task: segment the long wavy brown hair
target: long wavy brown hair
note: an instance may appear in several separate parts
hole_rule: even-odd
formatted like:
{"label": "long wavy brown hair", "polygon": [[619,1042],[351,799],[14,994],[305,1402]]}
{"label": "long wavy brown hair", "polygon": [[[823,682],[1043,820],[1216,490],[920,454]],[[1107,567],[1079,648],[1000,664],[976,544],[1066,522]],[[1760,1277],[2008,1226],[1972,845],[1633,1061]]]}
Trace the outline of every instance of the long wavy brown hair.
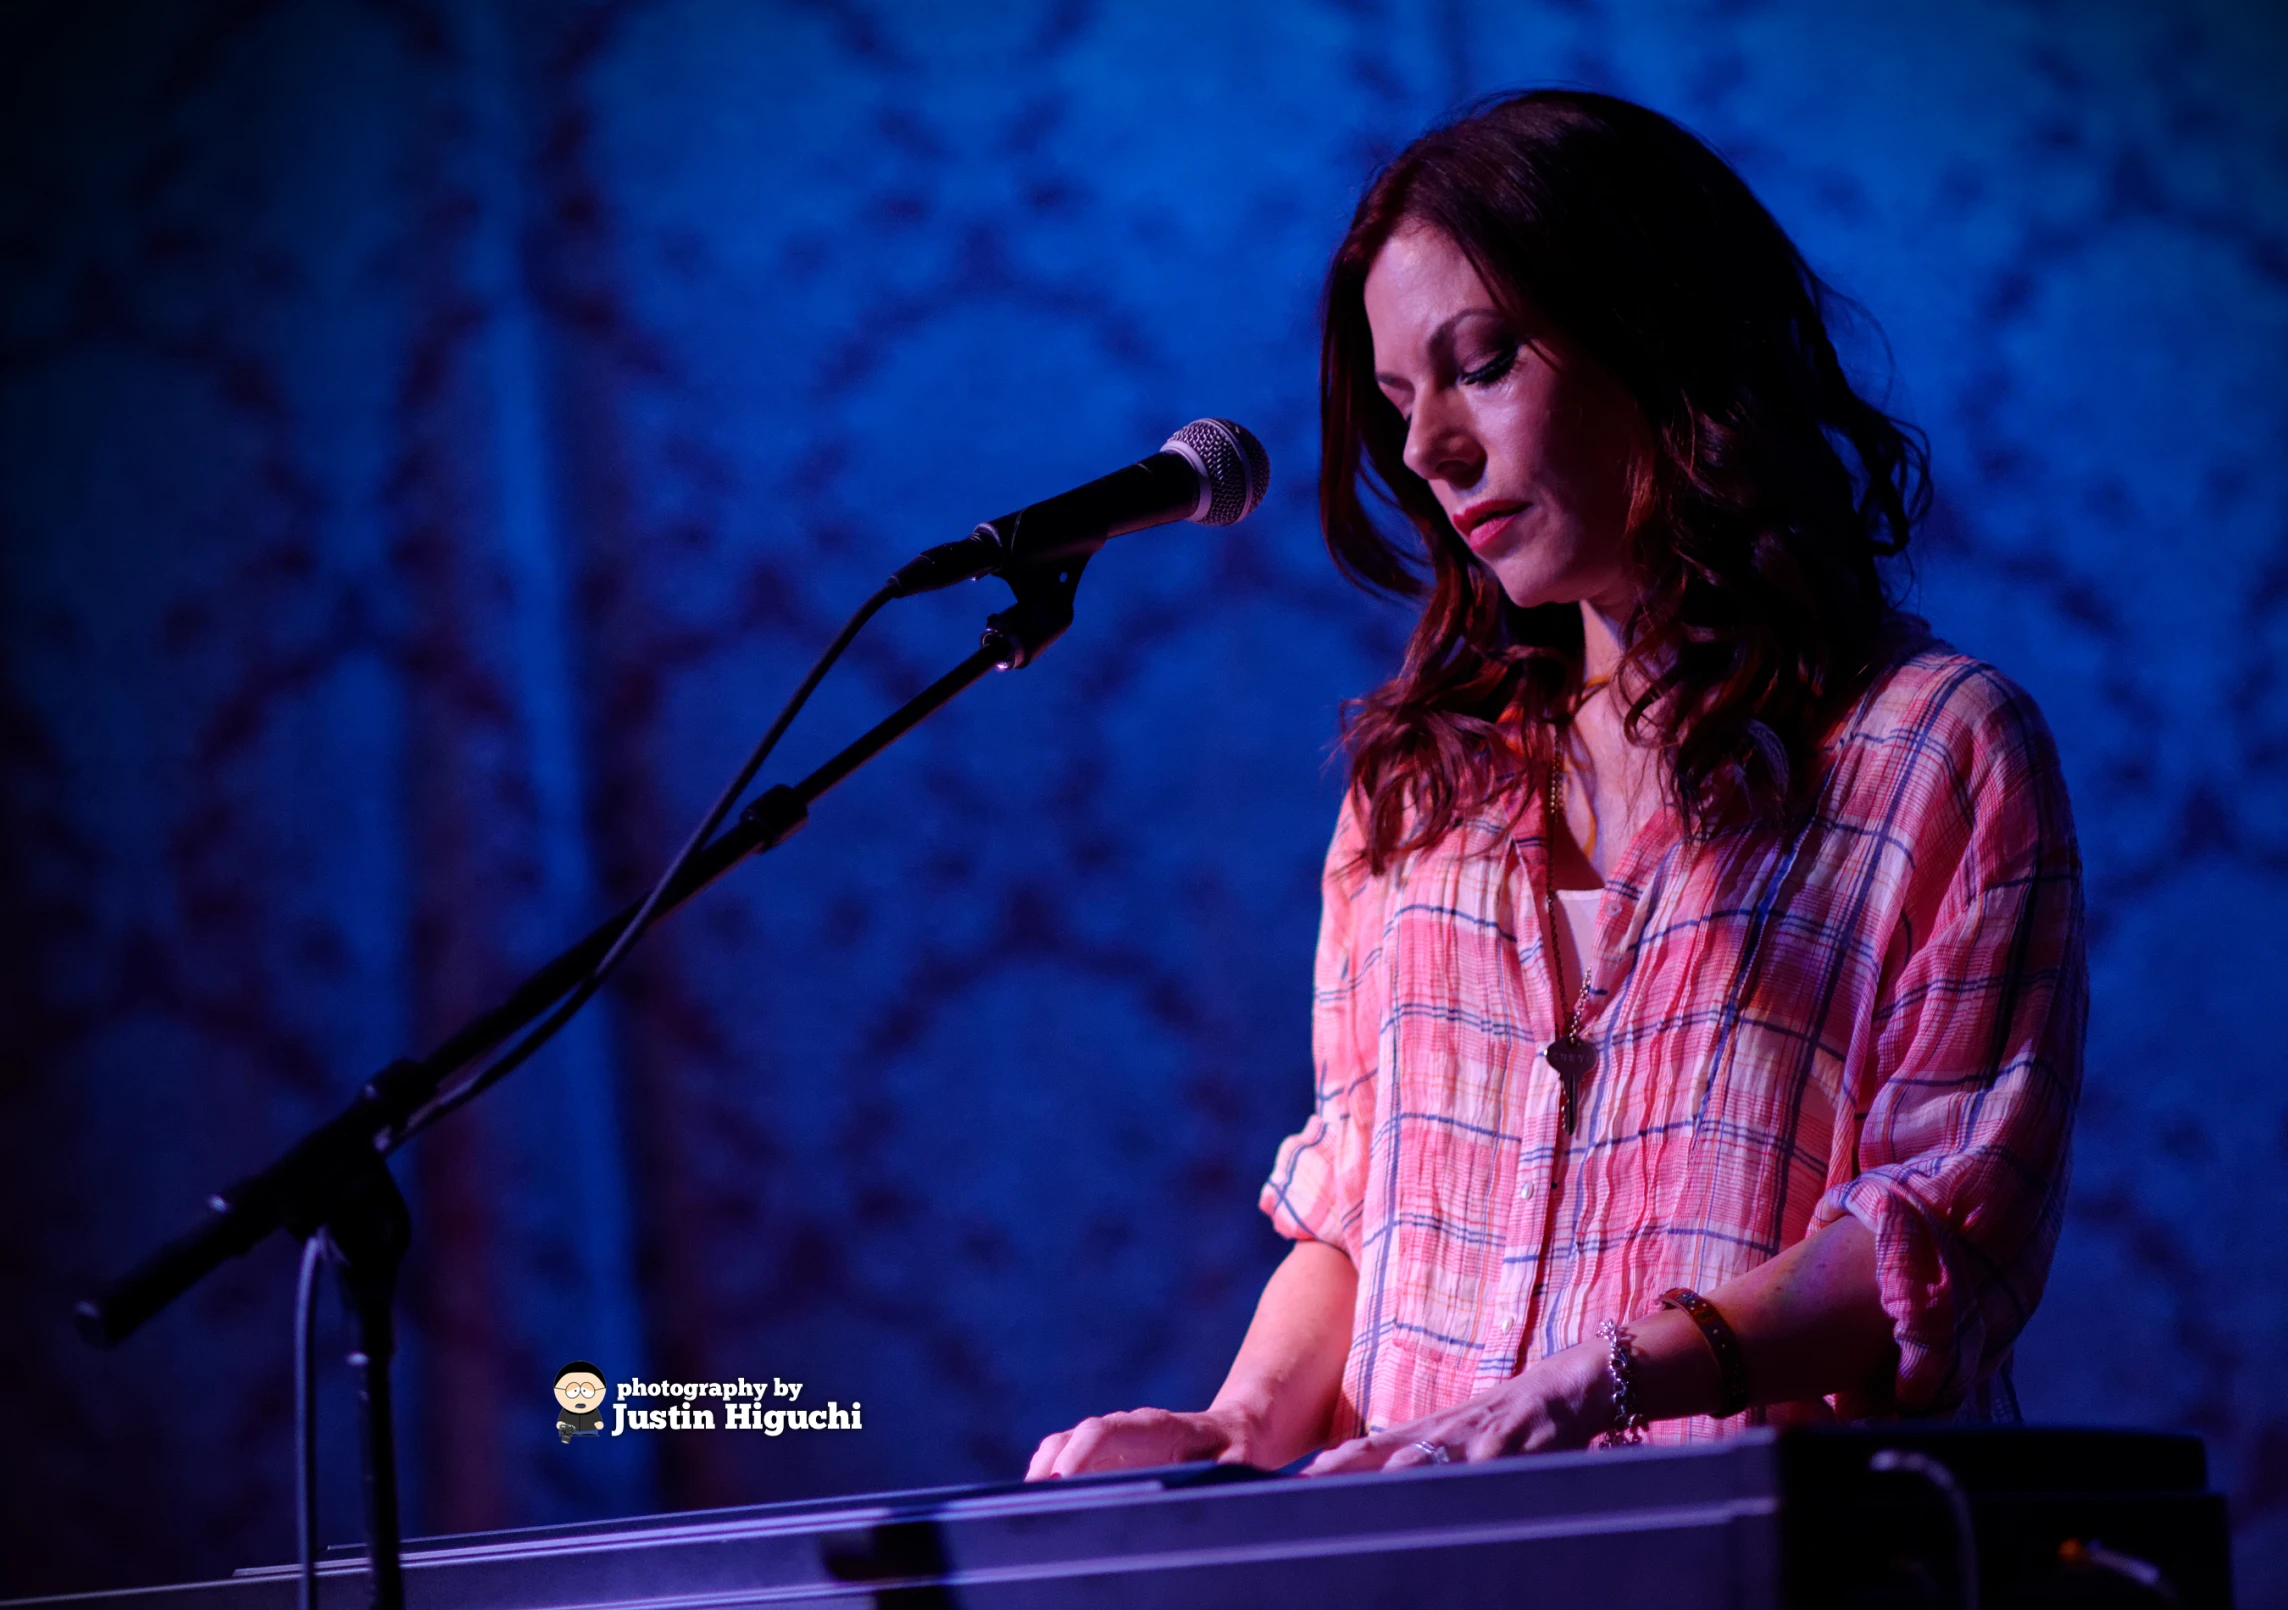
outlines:
{"label": "long wavy brown hair", "polygon": [[[1427,224],[1457,244],[1518,330],[1537,312],[1619,381],[1642,415],[1650,445],[1633,472],[1628,541],[1643,595],[1624,638],[1630,738],[1659,745],[1669,800],[1694,836],[1785,821],[1816,789],[1820,741],[1875,672],[1892,603],[1878,560],[1901,554],[1929,499],[1922,437],[1853,390],[1830,334],[1829,319],[1859,312],[1820,281],[1747,185],[1704,143],[1660,114],[1602,94],[1541,90],[1504,100],[1423,136],[1375,176],[1329,269],[1323,334],[1321,516],[1337,565],[1369,589],[1427,598],[1397,676],[1346,710],[1345,743],[1370,866],[1438,841],[1524,769],[1545,764],[1579,695],[1583,629],[1577,605],[1517,608],[1453,530],[1428,484],[1404,464],[1405,422],[1376,385],[1363,282],[1383,246],[1403,223]],[[1393,539],[1371,516],[1362,492],[1404,515],[1414,540]]]}

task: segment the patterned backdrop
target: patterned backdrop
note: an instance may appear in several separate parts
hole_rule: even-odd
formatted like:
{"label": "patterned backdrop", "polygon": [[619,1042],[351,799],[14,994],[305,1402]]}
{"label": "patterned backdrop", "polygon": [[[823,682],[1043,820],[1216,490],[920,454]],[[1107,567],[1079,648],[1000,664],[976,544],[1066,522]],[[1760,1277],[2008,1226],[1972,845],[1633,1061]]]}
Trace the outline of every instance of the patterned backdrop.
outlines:
{"label": "patterned backdrop", "polygon": [[[1335,579],[1313,528],[1315,287],[1369,167],[1451,106],[1504,85],[1569,81],[1644,99],[1709,136],[1889,338],[1893,405],[1930,429],[1942,497],[1920,551],[1920,608],[2032,689],[2056,727],[2086,839],[2096,1004],[2071,1219],[2019,1376],[2035,1417],[2197,1430],[2233,1496],[2245,1602],[2288,1593],[2288,1101],[2274,1026],[2288,862],[2288,106],[2284,15],[2258,3],[1872,5],[1714,0],[1041,0],[1031,3],[38,2],[0,12],[0,1216],[1,1592],[153,1580],[289,1557],[289,1245],[266,1243],[112,1355],[74,1340],[67,1306],[341,1101],[366,1071],[435,1039],[649,876],[846,609],[919,545],[1138,456],[1197,414],[1251,423],[1276,465],[1271,503],[1230,534],[1179,527],[1116,545],[1090,571],[1076,628],[1039,666],[986,683],[824,804],[807,832],[668,923],[576,1032],[397,1163],[417,1218],[401,1376],[410,1524],[433,1531],[1011,1474],[1039,1435],[1088,1411],[1209,1394],[1278,1250],[1253,1186],[1309,1100],[1306,995],[1337,702],[1389,671],[1405,622]],[[548,1382],[575,1356],[617,1377],[782,1377],[865,1410],[861,1434],[656,1436],[559,1446]],[[897,608],[866,636],[773,770],[790,776],[968,650],[993,583]],[[357,1533],[346,1370],[326,1371],[324,1534]]]}

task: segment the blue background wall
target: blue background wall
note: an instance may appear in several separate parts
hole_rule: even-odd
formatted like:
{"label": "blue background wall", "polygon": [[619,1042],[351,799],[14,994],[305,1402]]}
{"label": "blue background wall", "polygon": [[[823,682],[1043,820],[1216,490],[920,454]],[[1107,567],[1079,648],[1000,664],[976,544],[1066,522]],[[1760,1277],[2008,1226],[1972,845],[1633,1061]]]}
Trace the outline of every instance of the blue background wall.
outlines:
{"label": "blue background wall", "polygon": [[[1314,292],[1368,167],[1459,100],[1527,81],[1608,87],[1680,116],[1736,161],[1823,271],[1877,314],[1897,355],[1893,403],[1930,429],[1942,499],[1921,550],[1921,608],[2034,690],[2056,727],[2086,837],[2096,1002],[2072,1216],[2019,1376],[2034,1416],[2199,1430],[2234,1498],[2246,1603],[2288,1594],[2288,1109],[2275,1024],[2288,858],[2288,95],[2288,25],[2258,5],[1549,3],[782,4],[53,4],[0,19],[0,1185],[2,1592],[156,1579],[288,1556],[288,1246],[266,1245],[109,1357],[79,1347],[66,1308],[404,1049],[424,1047],[652,871],[843,611],[917,546],[1138,455],[1204,412],[1249,421],[1274,455],[1272,503],[1234,534],[1175,529],[1111,550],[1090,573],[1077,630],[1039,667],[988,683],[832,800],[806,834],[669,924],[577,1032],[399,1165],[416,1213],[402,1419],[413,1525],[433,1531],[1011,1473],[1039,1434],[1092,1410],[1210,1393],[1278,1246],[1251,1206],[1255,1180],[1309,1099],[1305,997],[1336,704],[1390,668],[1404,620],[1336,581],[1313,530]],[[554,1439],[547,1382],[574,1355],[622,1376],[784,1376],[866,1409],[862,1436]],[[984,587],[901,608],[866,639],[786,752],[785,776],[967,650]],[[328,1374],[326,1533],[355,1534],[346,1380]]]}

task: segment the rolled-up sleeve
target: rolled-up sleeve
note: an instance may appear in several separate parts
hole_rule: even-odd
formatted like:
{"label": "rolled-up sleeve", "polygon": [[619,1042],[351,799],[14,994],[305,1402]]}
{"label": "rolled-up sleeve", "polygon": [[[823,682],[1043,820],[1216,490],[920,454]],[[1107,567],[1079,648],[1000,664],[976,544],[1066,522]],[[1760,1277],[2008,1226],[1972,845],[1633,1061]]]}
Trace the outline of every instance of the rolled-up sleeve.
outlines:
{"label": "rolled-up sleeve", "polygon": [[1912,1415],[1950,1412],[2006,1359],[2045,1285],[2064,1210],[2071,1124],[2080,1089],[2087,1002],[2080,859],[2053,739],[2026,695],[1990,673],[1981,698],[1951,729],[1918,735],[1945,755],[1907,851],[1911,859],[1894,958],[1851,1078],[1857,1117],[1856,1175],[1826,1193],[1813,1227],[1853,1215],[1874,1233],[1880,1294],[1899,1348],[1894,1407]]}
{"label": "rolled-up sleeve", "polygon": [[1350,803],[1345,800],[1322,875],[1322,914],[1314,972],[1313,1024],[1314,1110],[1301,1130],[1282,1141],[1259,1203],[1282,1236],[1332,1244],[1358,1260],[1361,1213],[1373,1121],[1378,1011],[1374,1003],[1381,959],[1379,926],[1365,893],[1370,881],[1359,859],[1363,844]]}

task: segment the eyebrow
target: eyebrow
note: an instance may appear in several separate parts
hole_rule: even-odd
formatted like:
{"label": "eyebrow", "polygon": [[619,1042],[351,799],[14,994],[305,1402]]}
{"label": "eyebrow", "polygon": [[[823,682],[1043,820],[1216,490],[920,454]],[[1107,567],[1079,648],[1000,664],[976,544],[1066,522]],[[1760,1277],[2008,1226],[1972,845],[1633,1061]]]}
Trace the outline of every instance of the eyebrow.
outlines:
{"label": "eyebrow", "polygon": [[[1433,346],[1449,338],[1454,328],[1465,320],[1477,317],[1490,317],[1506,320],[1507,316],[1498,309],[1488,306],[1477,306],[1458,311],[1443,321],[1430,332],[1427,343]],[[1411,383],[1400,377],[1377,371],[1374,377],[1378,385],[1410,387]]]}

